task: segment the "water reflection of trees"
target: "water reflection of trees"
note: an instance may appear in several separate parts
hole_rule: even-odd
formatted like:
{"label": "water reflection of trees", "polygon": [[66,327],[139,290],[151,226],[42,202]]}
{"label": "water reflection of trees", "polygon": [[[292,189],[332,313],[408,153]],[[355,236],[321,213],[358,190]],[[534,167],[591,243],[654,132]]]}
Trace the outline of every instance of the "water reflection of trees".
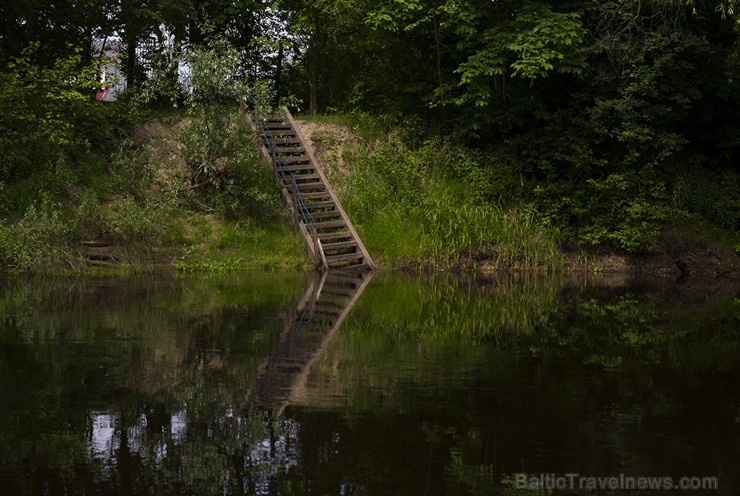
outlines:
{"label": "water reflection of trees", "polygon": [[731,292],[699,291],[684,293],[674,283],[602,285],[595,281],[574,285],[533,278],[499,280],[486,283],[420,281],[389,277],[378,279],[365,294],[342,333],[315,370],[306,405],[351,412],[380,412],[395,417],[425,418],[422,430],[416,426],[414,453],[444,451],[445,480],[451,494],[509,494],[501,484],[516,471],[608,473],[654,473],[680,475],[695,473],[721,474],[726,495],[740,482],[732,469],[738,448],[735,436],[740,402],[735,386],[740,368],[740,307]]}
{"label": "water reflection of trees", "polygon": [[616,465],[626,472],[732,472],[736,442],[728,435],[740,415],[735,391],[740,347],[738,303],[727,297],[671,305],[674,289],[578,284],[534,278],[487,281],[430,281],[392,276],[376,277],[312,371],[304,406],[292,406],[280,417],[259,408],[251,401],[260,365],[273,350],[305,282],[299,277],[279,282],[273,277],[251,284],[200,282],[127,287],[82,285],[70,292],[18,285],[0,295],[0,484],[12,494],[299,494],[418,493],[422,488],[432,494],[493,494],[502,490],[501,481],[515,471],[605,471]]}
{"label": "water reflection of trees", "polygon": [[238,414],[228,409],[219,416],[204,418],[190,415],[187,409],[173,411],[164,415],[160,412],[142,412],[134,416],[129,412],[91,412],[84,445],[88,455],[87,464],[94,476],[87,482],[87,489],[102,490],[124,494],[146,494],[155,487],[167,494],[269,494],[280,481],[280,476],[300,463],[299,440],[300,428],[296,421],[271,415],[253,408]]}
{"label": "water reflection of trees", "polygon": [[718,292],[716,288],[700,291],[697,284],[690,288],[659,280],[652,283],[605,285],[600,279],[574,282],[561,279],[524,276],[473,282],[466,280],[426,281],[393,277],[380,278],[365,294],[360,306],[350,319],[346,345],[357,351],[368,347],[382,349],[391,343],[396,347],[405,345],[436,347],[454,345],[457,350],[481,349],[480,344],[493,345],[522,354],[573,359],[581,363],[612,367],[626,360],[655,363],[668,361],[677,366],[698,366],[703,353],[712,358],[703,360],[705,367],[721,366],[732,369],[740,358],[740,340],[737,323],[740,319],[740,305],[733,298],[732,284],[727,286],[731,291]]}
{"label": "water reflection of trees", "polygon": [[259,494],[269,489],[278,473],[297,463],[298,423],[258,411],[251,400],[259,366],[270,352],[305,284],[302,275],[278,277],[256,274],[249,281],[209,280],[52,281],[48,283],[13,281],[0,294],[0,387],[3,406],[0,414],[0,482],[10,494],[222,494],[227,487],[232,494]]}

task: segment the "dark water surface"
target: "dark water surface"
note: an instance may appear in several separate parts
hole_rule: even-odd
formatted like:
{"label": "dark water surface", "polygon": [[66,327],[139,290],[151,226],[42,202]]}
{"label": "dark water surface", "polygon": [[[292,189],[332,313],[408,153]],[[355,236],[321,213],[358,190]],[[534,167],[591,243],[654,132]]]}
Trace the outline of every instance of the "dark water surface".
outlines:
{"label": "dark water surface", "polygon": [[[336,495],[740,494],[740,299],[729,284],[667,281],[632,283],[605,280],[567,281],[551,278],[505,278],[483,281],[444,280],[385,274],[368,279],[261,273],[229,278],[6,281],[0,285],[0,495],[179,495],[300,494]],[[640,491],[578,488],[590,477],[620,476],[629,477],[715,477],[719,489]],[[574,489],[538,490],[532,483],[544,474],[580,474]]]}

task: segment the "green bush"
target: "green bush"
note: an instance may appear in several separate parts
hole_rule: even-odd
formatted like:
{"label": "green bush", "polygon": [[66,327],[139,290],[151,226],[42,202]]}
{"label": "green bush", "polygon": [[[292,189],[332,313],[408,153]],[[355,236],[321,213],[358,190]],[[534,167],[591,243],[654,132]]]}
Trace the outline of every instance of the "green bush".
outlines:
{"label": "green bush", "polygon": [[534,190],[537,204],[551,224],[558,227],[566,236],[578,240],[582,246],[593,248],[603,247],[609,249],[617,248],[629,252],[636,252],[646,249],[655,240],[669,212],[666,202],[667,194],[663,183],[654,179],[650,174],[612,173],[601,179],[587,179],[577,186],[567,182],[539,183]]}
{"label": "green bush", "polygon": [[254,219],[272,218],[284,205],[279,186],[268,168],[264,166],[254,146],[246,146],[242,145],[241,149],[235,151],[224,171],[224,181],[220,199],[221,207],[226,217],[230,219],[240,219],[247,217]]}
{"label": "green bush", "polygon": [[174,194],[166,195],[161,201],[146,200],[138,201],[132,197],[128,197],[117,203],[114,208],[111,208],[104,219],[107,225],[109,235],[124,244],[137,243],[142,243],[149,246],[175,242],[183,239],[183,228],[177,216],[178,211],[176,198]]}
{"label": "green bush", "polygon": [[[195,46],[170,54],[170,64],[186,63],[191,68],[183,88],[172,88],[170,79],[172,67],[154,71],[147,83],[145,94],[149,100],[184,100],[188,118],[177,137],[182,146],[182,154],[187,170],[183,191],[186,197],[192,199],[191,206],[217,209],[227,217],[240,218],[244,216],[263,217],[271,214],[280,200],[279,193],[269,172],[261,163],[257,148],[249,138],[251,131],[245,118],[237,110],[238,103],[250,95],[263,104],[274,101],[274,93],[265,81],[249,81],[240,75],[244,53],[233,46],[222,36],[214,34],[204,46]],[[167,96],[173,89],[180,92],[178,97]],[[267,115],[272,109],[264,105],[261,110]]]}
{"label": "green bush", "polygon": [[4,191],[0,192],[0,208],[6,215],[25,211],[41,193],[57,196],[79,182],[84,183],[92,174],[103,170],[102,157],[108,153],[127,122],[127,110],[114,104],[108,105],[94,100],[94,90],[98,85],[96,68],[82,63],[81,52],[59,59],[50,67],[38,66],[31,62],[36,46],[31,46],[21,56],[6,63],[0,74],[0,179],[5,185]]}
{"label": "green bush", "polygon": [[33,271],[39,272],[51,269],[71,260],[72,254],[70,243],[73,230],[73,225],[64,218],[61,205],[46,199],[33,203],[18,221],[7,224],[0,224],[0,266],[9,273],[16,274]]}
{"label": "green bush", "polygon": [[129,194],[141,198],[151,186],[156,169],[164,164],[151,164],[145,149],[136,147],[132,139],[124,139],[119,144],[116,150],[111,154],[110,163],[110,174],[105,181],[106,188],[111,192],[119,194]]}
{"label": "green bush", "polygon": [[736,234],[740,234],[740,174],[734,171],[714,171],[701,168],[696,168],[684,172],[675,179],[672,191],[672,203],[675,208],[691,214],[699,214],[716,226]]}

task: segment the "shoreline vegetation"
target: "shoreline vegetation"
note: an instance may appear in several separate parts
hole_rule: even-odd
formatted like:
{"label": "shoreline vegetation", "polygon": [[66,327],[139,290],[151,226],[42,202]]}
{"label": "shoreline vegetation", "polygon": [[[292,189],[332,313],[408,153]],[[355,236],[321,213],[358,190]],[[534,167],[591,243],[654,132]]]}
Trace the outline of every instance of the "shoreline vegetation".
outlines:
{"label": "shoreline vegetation", "polygon": [[[288,215],[269,172],[261,163],[243,124],[235,127],[228,140],[244,142],[220,158],[211,184],[189,182],[189,161],[199,160],[192,156],[202,144],[193,139],[194,126],[187,115],[182,113],[146,120],[113,150],[105,167],[85,183],[75,185],[60,198],[45,194],[29,204],[23,215],[7,220],[0,225],[0,253],[5,271],[11,274],[112,274],[170,272],[190,273],[205,272],[224,272],[255,269],[302,269],[308,266],[303,242],[288,226]],[[244,119],[235,112],[227,118],[232,125]]]}
{"label": "shoreline vegetation", "polygon": [[[267,168],[261,164],[255,142],[242,116],[232,110],[226,117],[228,151],[215,158],[215,175],[221,183],[206,196],[187,180],[194,147],[203,146],[192,133],[198,131],[190,116],[182,112],[143,120],[127,138],[120,140],[103,169],[67,190],[61,198],[45,194],[30,203],[21,216],[7,218],[0,226],[0,254],[6,274],[119,274],[160,272],[217,273],[251,270],[312,270],[301,236],[290,226],[290,215]],[[532,206],[490,200],[498,187],[483,154],[436,138],[418,143],[382,121],[361,115],[299,116],[298,128],[321,164],[364,241],[381,268],[411,271],[491,274],[500,272],[625,273],[675,277],[689,273],[704,277],[737,277],[737,256],[709,231],[692,224],[678,229],[667,224],[648,249],[637,253],[588,251],[569,246]]]}
{"label": "shoreline vegetation", "polygon": [[311,270],[301,237],[293,231],[277,183],[261,161],[251,127],[237,109],[269,116],[285,105],[302,119],[303,130],[373,258],[384,268],[419,272],[621,272],[665,276],[737,277],[740,251],[740,145],[736,123],[740,108],[740,17],[735,0],[659,2],[431,1],[356,2],[348,1],[239,4],[239,15],[212,16],[235,6],[153,3],[140,9],[108,11],[103,3],[81,18],[59,9],[22,4],[8,16],[8,34],[0,39],[0,273],[36,274],[175,271],[182,273],[228,272],[252,269]]}
{"label": "shoreline vegetation", "polygon": [[446,271],[485,274],[501,272],[521,272],[606,273],[677,277],[690,274],[703,277],[737,277],[739,266],[731,234],[711,227],[705,222],[685,212],[675,212],[675,222],[664,221],[644,250],[586,249],[568,241],[562,232],[539,213],[535,205],[506,194],[500,178],[512,173],[495,162],[497,157],[436,138],[419,143],[415,136],[404,136],[400,130],[383,124],[381,120],[360,114],[349,115],[300,116],[298,125],[309,146],[323,167],[368,248],[384,267],[417,271]]}

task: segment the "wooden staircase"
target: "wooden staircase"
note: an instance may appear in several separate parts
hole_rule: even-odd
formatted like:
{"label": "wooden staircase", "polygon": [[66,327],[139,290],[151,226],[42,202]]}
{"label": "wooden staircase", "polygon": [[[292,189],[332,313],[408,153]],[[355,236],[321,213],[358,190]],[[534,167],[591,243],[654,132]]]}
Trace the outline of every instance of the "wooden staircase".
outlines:
{"label": "wooden staircase", "polygon": [[285,114],[252,118],[253,126],[262,138],[261,154],[264,162],[272,169],[275,176],[283,186],[283,195],[293,213],[294,221],[307,243],[309,251],[316,264],[324,268],[344,268],[362,270],[373,270],[374,263],[315,158],[302,139],[288,110],[283,108]]}
{"label": "wooden staircase", "polygon": [[315,276],[299,304],[289,327],[283,332],[277,349],[260,369],[257,391],[258,403],[280,415],[288,404],[300,402],[305,399],[306,383],[313,363],[322,356],[332,338],[363,292],[373,275],[372,271],[326,271],[320,276]]}

